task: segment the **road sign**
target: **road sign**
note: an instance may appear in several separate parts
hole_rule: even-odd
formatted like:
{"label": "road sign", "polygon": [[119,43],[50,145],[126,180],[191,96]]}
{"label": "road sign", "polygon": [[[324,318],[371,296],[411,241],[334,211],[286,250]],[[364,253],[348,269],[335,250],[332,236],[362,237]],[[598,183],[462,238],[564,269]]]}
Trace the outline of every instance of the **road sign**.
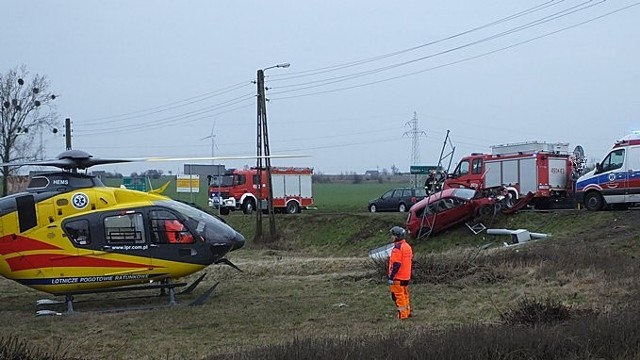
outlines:
{"label": "road sign", "polygon": [[178,175],[176,182],[176,192],[182,192],[199,193],[199,175]]}
{"label": "road sign", "polygon": [[430,171],[435,170],[441,170],[441,167],[436,166],[432,165],[413,165],[411,166],[410,167],[410,173],[413,174],[428,174]]}
{"label": "road sign", "polygon": [[130,189],[147,192],[147,185],[146,178],[142,177],[134,177],[136,178],[128,177],[124,177],[123,179],[123,183],[122,184],[128,189]]}

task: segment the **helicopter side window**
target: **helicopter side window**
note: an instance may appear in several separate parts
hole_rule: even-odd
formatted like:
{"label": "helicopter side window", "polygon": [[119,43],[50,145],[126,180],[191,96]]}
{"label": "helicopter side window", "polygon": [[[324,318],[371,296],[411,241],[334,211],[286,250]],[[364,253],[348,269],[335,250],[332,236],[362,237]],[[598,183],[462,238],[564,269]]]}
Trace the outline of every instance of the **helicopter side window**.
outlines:
{"label": "helicopter side window", "polygon": [[151,241],[154,243],[175,243],[182,244],[195,242],[193,235],[188,230],[182,222],[171,212],[164,210],[155,210],[150,212],[151,230]]}
{"label": "helicopter side window", "polygon": [[64,224],[64,230],[70,240],[71,239],[76,245],[87,245],[91,243],[91,239],[89,229],[89,220],[76,220],[74,221],[70,221]]}
{"label": "helicopter side window", "polygon": [[134,243],[136,244],[145,243],[143,216],[139,213],[130,213],[128,214],[105,217],[104,224],[107,244],[127,244]]}
{"label": "helicopter side window", "polygon": [[70,187],[79,188],[85,188],[94,186],[94,184],[93,179],[89,178],[76,178],[72,177],[70,178],[69,179],[69,185]]}

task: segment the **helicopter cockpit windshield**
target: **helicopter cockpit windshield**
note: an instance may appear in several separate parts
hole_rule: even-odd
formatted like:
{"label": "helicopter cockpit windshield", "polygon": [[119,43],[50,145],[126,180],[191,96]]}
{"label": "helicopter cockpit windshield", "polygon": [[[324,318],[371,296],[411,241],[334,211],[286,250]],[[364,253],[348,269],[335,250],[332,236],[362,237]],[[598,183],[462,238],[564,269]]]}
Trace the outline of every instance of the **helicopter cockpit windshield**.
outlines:
{"label": "helicopter cockpit windshield", "polygon": [[228,225],[214,216],[183,203],[173,200],[165,200],[156,202],[157,205],[168,207],[179,212],[187,219],[186,222],[200,236],[207,242],[215,246],[230,246],[230,250],[235,250],[241,248],[244,244],[245,240],[243,236]]}

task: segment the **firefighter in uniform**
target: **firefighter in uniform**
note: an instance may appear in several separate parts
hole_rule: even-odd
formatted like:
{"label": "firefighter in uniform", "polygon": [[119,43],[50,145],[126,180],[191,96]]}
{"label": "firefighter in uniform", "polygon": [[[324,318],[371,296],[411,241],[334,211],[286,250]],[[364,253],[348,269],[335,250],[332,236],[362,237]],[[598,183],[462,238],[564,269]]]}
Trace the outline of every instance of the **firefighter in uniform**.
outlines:
{"label": "firefighter in uniform", "polygon": [[435,189],[436,182],[437,182],[435,170],[430,170],[429,175],[425,181],[424,187],[426,192],[427,196],[431,194],[436,192]]}
{"label": "firefighter in uniform", "polygon": [[392,299],[396,305],[399,319],[406,319],[411,316],[411,309],[409,299],[409,282],[411,278],[412,258],[412,248],[406,241],[406,231],[402,227],[394,226],[390,230],[394,245],[389,259],[388,274],[388,284],[390,288]]}

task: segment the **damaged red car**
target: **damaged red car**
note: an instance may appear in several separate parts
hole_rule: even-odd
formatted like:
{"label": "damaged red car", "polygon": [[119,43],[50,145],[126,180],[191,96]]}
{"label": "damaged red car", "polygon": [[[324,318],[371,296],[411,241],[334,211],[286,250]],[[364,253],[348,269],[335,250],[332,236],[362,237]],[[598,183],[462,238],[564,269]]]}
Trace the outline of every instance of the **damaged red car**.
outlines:
{"label": "damaged red car", "polygon": [[465,222],[479,216],[485,216],[493,214],[496,210],[496,199],[489,197],[482,197],[475,189],[461,188],[451,188],[433,194],[415,204],[410,208],[406,223],[406,227],[409,233],[412,238],[420,238],[424,236],[431,235]]}

